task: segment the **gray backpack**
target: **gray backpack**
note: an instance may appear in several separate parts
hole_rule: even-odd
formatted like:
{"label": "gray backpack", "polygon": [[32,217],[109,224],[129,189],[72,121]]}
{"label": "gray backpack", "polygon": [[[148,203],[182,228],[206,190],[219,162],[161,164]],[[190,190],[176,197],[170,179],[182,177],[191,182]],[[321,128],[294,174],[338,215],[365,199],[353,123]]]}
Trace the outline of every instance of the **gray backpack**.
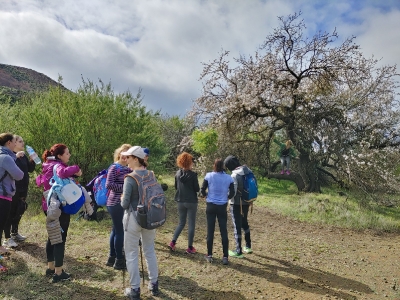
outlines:
{"label": "gray backpack", "polygon": [[135,215],[136,219],[138,223],[142,228],[149,229],[154,229],[161,226],[165,223],[166,219],[166,200],[164,192],[161,186],[157,181],[153,171],[148,171],[146,175],[141,176],[134,171],[127,175],[133,178],[137,182],[139,194],[139,201]]}

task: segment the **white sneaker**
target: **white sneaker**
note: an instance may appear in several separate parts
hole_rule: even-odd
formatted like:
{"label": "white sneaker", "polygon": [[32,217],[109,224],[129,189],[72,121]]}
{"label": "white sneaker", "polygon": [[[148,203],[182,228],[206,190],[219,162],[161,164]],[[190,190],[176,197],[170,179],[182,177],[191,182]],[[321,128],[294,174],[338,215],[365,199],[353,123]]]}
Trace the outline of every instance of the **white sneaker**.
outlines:
{"label": "white sneaker", "polygon": [[17,242],[21,242],[25,241],[27,237],[19,234],[19,233],[15,234],[11,234],[12,239]]}
{"label": "white sneaker", "polygon": [[18,243],[17,243],[11,238],[8,239],[3,241],[3,246],[7,248],[14,248],[18,246]]}

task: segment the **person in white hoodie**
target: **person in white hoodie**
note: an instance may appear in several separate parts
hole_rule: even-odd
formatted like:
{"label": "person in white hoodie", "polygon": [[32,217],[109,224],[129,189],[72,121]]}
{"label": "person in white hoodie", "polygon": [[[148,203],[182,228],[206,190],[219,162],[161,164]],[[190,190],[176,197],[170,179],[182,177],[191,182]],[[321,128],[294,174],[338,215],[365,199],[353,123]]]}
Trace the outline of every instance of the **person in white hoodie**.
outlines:
{"label": "person in white hoodie", "polygon": [[[250,204],[247,202],[243,201],[242,197],[244,182],[244,176],[252,171],[245,165],[241,165],[237,157],[230,155],[224,160],[224,164],[227,169],[233,173],[231,175],[234,181],[234,185],[235,195],[229,200],[230,206],[230,212],[234,228],[234,236],[236,245],[236,249],[233,251],[229,250],[229,256],[239,258],[244,258],[243,253],[252,253],[251,245],[250,228],[248,221],[248,215]],[[245,246],[242,247],[242,228],[244,232]]]}

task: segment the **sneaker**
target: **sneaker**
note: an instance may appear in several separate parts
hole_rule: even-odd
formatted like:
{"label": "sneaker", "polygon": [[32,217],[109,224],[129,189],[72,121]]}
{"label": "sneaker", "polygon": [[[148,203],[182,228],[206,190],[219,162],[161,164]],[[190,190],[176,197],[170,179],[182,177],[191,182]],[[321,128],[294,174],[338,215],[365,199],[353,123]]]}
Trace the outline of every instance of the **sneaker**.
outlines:
{"label": "sneaker", "polygon": [[207,256],[206,254],[205,259],[208,261],[206,262],[212,263],[213,259],[211,255],[209,255]]}
{"label": "sneaker", "polygon": [[0,273],[3,273],[4,271],[4,273],[8,271],[9,270],[5,267],[6,266],[0,265]]}
{"label": "sneaker", "polygon": [[280,173],[282,176],[284,174],[284,170],[283,169]]}
{"label": "sneaker", "polygon": [[71,275],[68,273],[66,273],[63,269],[62,272],[60,275],[54,274],[53,277],[52,282],[55,283],[62,281],[70,280]]}
{"label": "sneaker", "polygon": [[106,266],[113,267],[115,262],[116,258],[115,256],[109,256],[107,262],[106,261]]}
{"label": "sneaker", "polygon": [[18,233],[14,234],[11,234],[12,239],[17,242],[22,242],[26,240],[28,238],[25,236],[21,235]]}
{"label": "sneaker", "polygon": [[290,175],[290,171],[288,169],[286,172],[287,175]]}
{"label": "sneaker", "polygon": [[192,249],[188,248],[186,249],[186,253],[191,254],[195,254],[197,252],[195,248],[193,246]]}
{"label": "sneaker", "polygon": [[229,256],[239,258],[244,258],[243,254],[239,254],[237,251],[233,251],[229,250]]}
{"label": "sneaker", "polygon": [[243,250],[243,252],[248,254],[253,253],[253,250],[252,249],[248,247],[244,247]]}
{"label": "sneaker", "polygon": [[55,273],[55,269],[48,269],[50,268],[46,269],[46,271],[45,275],[49,277],[53,276]]}
{"label": "sneaker", "polygon": [[116,270],[126,270],[126,262],[125,258],[120,259],[116,258],[113,267]]}
{"label": "sneaker", "polygon": [[140,300],[140,287],[135,289],[131,288],[126,288],[124,292],[124,295],[128,297],[131,300]]}
{"label": "sneaker", "polygon": [[149,282],[148,287],[149,291],[151,291],[152,295],[155,296],[159,295],[158,281],[154,282],[156,283]]}
{"label": "sneaker", "polygon": [[223,265],[228,265],[228,257],[223,257],[222,260]]}
{"label": "sneaker", "polygon": [[12,238],[10,238],[3,241],[3,246],[7,248],[14,248],[18,246],[18,242],[17,244]]}
{"label": "sneaker", "polygon": [[168,245],[168,247],[169,247],[171,251],[175,251],[176,249],[176,244],[171,241]]}

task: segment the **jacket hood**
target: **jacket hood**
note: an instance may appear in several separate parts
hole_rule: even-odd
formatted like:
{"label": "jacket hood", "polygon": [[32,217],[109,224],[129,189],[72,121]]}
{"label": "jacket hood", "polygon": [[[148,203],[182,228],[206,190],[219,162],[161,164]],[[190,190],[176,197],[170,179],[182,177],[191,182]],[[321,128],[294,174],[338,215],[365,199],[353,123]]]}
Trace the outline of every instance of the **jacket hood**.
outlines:
{"label": "jacket hood", "polygon": [[8,148],[4,146],[0,146],[0,154],[10,155],[15,161],[16,157],[16,156],[14,152]]}
{"label": "jacket hood", "polygon": [[242,175],[242,176],[250,173],[251,171],[246,165],[242,165],[244,166],[241,166],[233,170],[232,173],[235,174]]}
{"label": "jacket hood", "polygon": [[230,155],[224,160],[224,164],[226,168],[230,171],[232,171],[241,166],[241,165],[237,157],[233,156],[234,155]]}
{"label": "jacket hood", "polygon": [[190,171],[186,171],[186,172],[181,169],[179,173],[179,176],[178,177],[181,182],[184,183],[190,180],[194,177],[194,172]]}
{"label": "jacket hood", "polygon": [[55,159],[54,155],[49,157],[48,156],[46,162],[43,163],[42,166],[43,173],[47,173],[47,172],[51,171],[52,174],[54,165],[59,164],[64,164],[59,160]]}

